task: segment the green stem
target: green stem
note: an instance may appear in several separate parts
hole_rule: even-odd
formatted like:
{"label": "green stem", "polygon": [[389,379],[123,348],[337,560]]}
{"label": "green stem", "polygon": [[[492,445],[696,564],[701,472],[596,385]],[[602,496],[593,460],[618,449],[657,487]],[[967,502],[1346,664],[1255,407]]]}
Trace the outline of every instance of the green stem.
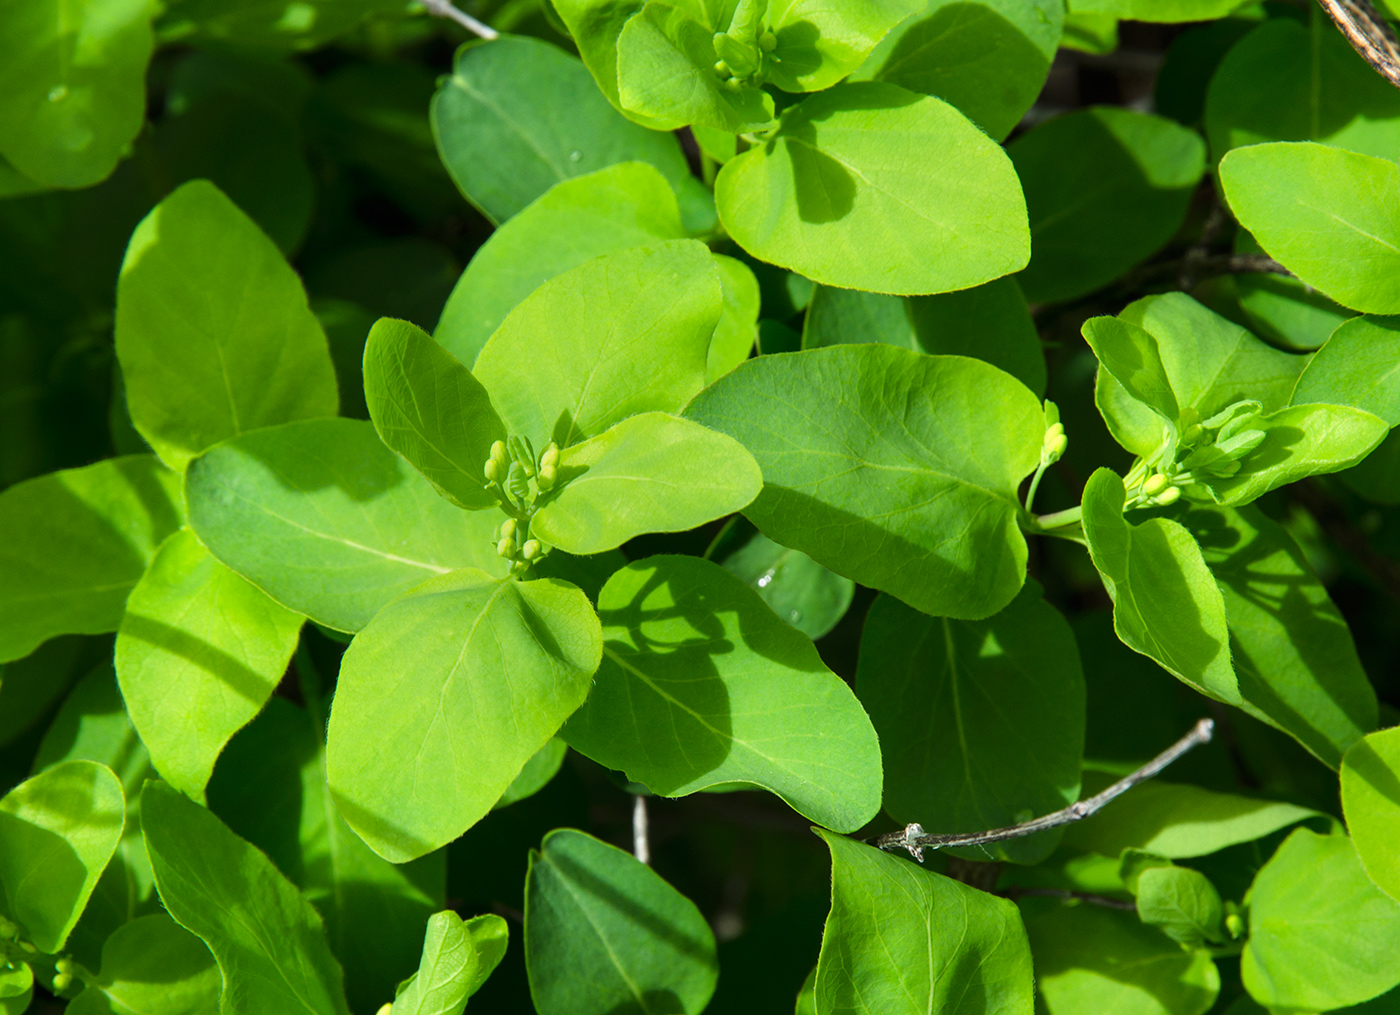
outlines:
{"label": "green stem", "polygon": [[1033,506],[1038,487],[1044,474],[1048,469],[1050,462],[1042,458],[1029,486],[1025,501],[1025,510],[1028,515],[1033,513]]}

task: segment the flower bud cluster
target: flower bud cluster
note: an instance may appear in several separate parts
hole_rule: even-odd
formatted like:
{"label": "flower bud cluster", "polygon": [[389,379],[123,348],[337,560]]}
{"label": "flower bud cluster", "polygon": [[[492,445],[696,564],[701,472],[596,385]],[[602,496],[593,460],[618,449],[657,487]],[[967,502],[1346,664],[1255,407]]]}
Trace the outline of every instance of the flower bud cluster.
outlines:
{"label": "flower bud cluster", "polygon": [[1176,424],[1166,425],[1162,445],[1154,455],[1135,466],[1128,476],[1127,485],[1136,489],[1128,507],[1168,506],[1181,497],[1181,487],[1232,477],[1241,471],[1248,456],[1261,446],[1268,434],[1257,425],[1262,413],[1262,404],[1245,398],[1204,420],[1194,408],[1183,408]]}
{"label": "flower bud cluster", "polygon": [[726,90],[736,91],[747,85],[757,86],[762,83],[768,61],[778,59],[772,55],[777,45],[776,35],[764,25],[769,0],[739,0],[727,31],[713,33],[712,42],[718,59],[712,68]]}
{"label": "flower bud cluster", "polygon": [[498,529],[493,539],[496,554],[510,562],[511,575],[521,575],[548,554],[548,547],[528,533],[541,499],[555,490],[559,483],[559,448],[552,441],[537,458],[528,438],[512,436],[505,441],[495,441],[483,469],[487,489],[493,493],[508,516]]}

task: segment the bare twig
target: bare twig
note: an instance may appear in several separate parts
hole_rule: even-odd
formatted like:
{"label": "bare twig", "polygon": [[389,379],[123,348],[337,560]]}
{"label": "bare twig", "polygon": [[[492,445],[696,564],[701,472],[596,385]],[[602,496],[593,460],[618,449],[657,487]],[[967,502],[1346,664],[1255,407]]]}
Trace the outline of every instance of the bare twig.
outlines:
{"label": "bare twig", "polygon": [[494,40],[500,35],[495,29],[460,10],[449,0],[419,0],[429,14],[453,21],[485,40]]}
{"label": "bare twig", "polygon": [[1369,0],[1319,0],[1320,4],[1352,46],[1374,69],[1394,85],[1400,88],[1400,43],[1393,28],[1377,11]]}
{"label": "bare twig", "polygon": [[1003,897],[1013,899],[1031,896],[1078,900],[1106,908],[1127,911],[1136,911],[1135,902],[1098,894],[1050,887],[1024,887],[1012,886],[998,893]]}
{"label": "bare twig", "polygon": [[640,795],[634,796],[633,821],[634,856],[645,865],[650,863],[650,854],[648,834],[648,814],[645,796]]}
{"label": "bare twig", "polygon": [[879,848],[887,850],[905,848],[917,860],[922,861],[924,848],[963,847],[1014,839],[1075,822],[1095,813],[1121,794],[1158,773],[1197,745],[1209,742],[1213,735],[1214,721],[1208,718],[1199,721],[1188,734],[1144,766],[1095,795],[1056,812],[1015,825],[982,832],[946,834],[928,834],[918,823],[910,823],[903,831],[887,833],[868,841]]}

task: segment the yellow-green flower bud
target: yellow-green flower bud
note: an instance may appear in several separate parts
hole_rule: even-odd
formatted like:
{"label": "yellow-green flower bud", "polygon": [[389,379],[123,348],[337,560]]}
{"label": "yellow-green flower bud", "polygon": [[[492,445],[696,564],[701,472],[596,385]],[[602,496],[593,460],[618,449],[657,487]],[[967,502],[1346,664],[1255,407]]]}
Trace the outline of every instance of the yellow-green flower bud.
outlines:
{"label": "yellow-green flower bud", "polygon": [[547,491],[553,488],[557,480],[557,466],[554,462],[549,464],[542,466],[537,480],[537,485],[541,491]]}
{"label": "yellow-green flower bud", "polygon": [[1191,444],[1200,439],[1202,432],[1201,425],[1193,423],[1185,428],[1181,436],[1181,442],[1184,444]]}
{"label": "yellow-green flower bud", "polygon": [[714,72],[722,79],[728,78],[731,74],[730,66],[723,60],[719,60],[714,65]]}
{"label": "yellow-green flower bud", "polygon": [[499,538],[503,539],[512,538],[516,535],[518,524],[515,518],[508,518],[501,525],[499,531]]}
{"label": "yellow-green flower bud", "polygon": [[1052,444],[1047,447],[1050,457],[1054,459],[1059,459],[1067,449],[1068,441],[1067,436],[1063,433],[1059,433]]}
{"label": "yellow-green flower bud", "polygon": [[540,463],[542,468],[557,465],[559,457],[559,450],[556,444],[551,442],[545,449],[542,454]]}
{"label": "yellow-green flower bud", "polygon": [[776,47],[776,35],[771,31],[764,31],[759,38],[759,45],[764,52],[772,52]]}
{"label": "yellow-green flower bud", "polygon": [[72,975],[67,973],[57,973],[53,978],[52,985],[55,993],[60,994],[67,990],[71,986],[73,979]]}
{"label": "yellow-green flower bud", "polygon": [[500,440],[496,440],[491,447],[489,453],[490,459],[503,464],[506,460],[507,456],[507,449],[504,441]]}
{"label": "yellow-green flower bud", "polygon": [[538,557],[542,548],[540,542],[534,539],[530,539],[525,542],[521,548],[521,555],[525,561],[532,561]]}
{"label": "yellow-green flower bud", "polygon": [[1244,921],[1238,913],[1233,912],[1226,915],[1224,923],[1227,931],[1232,939],[1237,939],[1244,933],[1245,927]]}
{"label": "yellow-green flower bud", "polygon": [[1146,496],[1153,497],[1165,490],[1169,484],[1168,478],[1163,473],[1155,473],[1147,478],[1142,487],[1142,491]]}
{"label": "yellow-green flower bud", "polygon": [[1176,502],[1181,497],[1181,491],[1179,487],[1172,486],[1156,497],[1155,502],[1161,506],[1168,506]]}
{"label": "yellow-green flower bud", "polygon": [[376,1015],[390,1015],[392,1008],[392,1003],[386,1001],[376,1013]]}
{"label": "yellow-green flower bud", "polygon": [[488,484],[495,484],[500,482],[501,476],[501,466],[499,462],[494,459],[488,459],[484,467],[484,473],[485,479]]}
{"label": "yellow-green flower bud", "polygon": [[70,975],[74,972],[75,966],[73,961],[70,957],[66,957],[59,958],[55,964],[56,972]]}
{"label": "yellow-green flower bud", "polygon": [[497,542],[496,551],[500,557],[509,559],[514,556],[517,547],[515,541],[512,537],[504,537]]}

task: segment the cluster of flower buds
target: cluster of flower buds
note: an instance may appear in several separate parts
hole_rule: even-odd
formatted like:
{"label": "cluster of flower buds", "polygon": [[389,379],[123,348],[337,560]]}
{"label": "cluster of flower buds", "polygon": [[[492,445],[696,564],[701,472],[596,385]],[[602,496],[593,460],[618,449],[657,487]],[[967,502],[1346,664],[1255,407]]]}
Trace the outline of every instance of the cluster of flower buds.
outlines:
{"label": "cluster of flower buds", "polygon": [[1176,502],[1181,496],[1181,489],[1172,483],[1171,479],[1163,472],[1154,472],[1143,481],[1141,488],[1140,499],[1146,503],[1156,506],[1168,506]]}
{"label": "cluster of flower buds", "polygon": [[60,994],[67,990],[72,983],[74,978],[75,965],[72,959],[66,956],[58,959],[55,965],[55,973],[52,982],[54,992]]}
{"label": "cluster of flower buds", "polygon": [[773,32],[762,27],[767,7],[767,0],[740,0],[727,31],[714,33],[712,41],[718,60],[714,65],[714,71],[726,89],[736,91],[746,84],[758,84],[761,78],[765,60],[776,48],[777,40]]}
{"label": "cluster of flower buds", "polygon": [[549,552],[539,540],[529,537],[530,522],[536,511],[539,498],[555,489],[559,481],[559,448],[551,441],[537,458],[528,438],[513,436],[504,441],[495,441],[483,469],[487,488],[494,491],[508,517],[501,525],[494,539],[496,554],[510,562],[512,574],[517,575],[527,571]]}
{"label": "cluster of flower buds", "polygon": [[1182,445],[1192,448],[1181,462],[1182,468],[1198,475],[1203,473],[1219,478],[1227,478],[1239,472],[1244,459],[1262,444],[1266,436],[1264,431],[1253,426],[1263,411],[1261,403],[1253,400],[1241,400],[1209,418],[1182,428]]}
{"label": "cluster of flower buds", "polygon": [[1060,459],[1067,448],[1068,440],[1063,424],[1057,421],[1047,427],[1044,437],[1041,455],[1042,462],[1052,464]]}
{"label": "cluster of flower buds", "polygon": [[507,518],[500,527],[496,544],[496,551],[499,556],[512,562],[512,570],[523,570],[529,567],[543,555],[544,549],[539,540],[527,537],[523,542],[518,542],[519,536],[523,534],[520,523],[514,518]]}

